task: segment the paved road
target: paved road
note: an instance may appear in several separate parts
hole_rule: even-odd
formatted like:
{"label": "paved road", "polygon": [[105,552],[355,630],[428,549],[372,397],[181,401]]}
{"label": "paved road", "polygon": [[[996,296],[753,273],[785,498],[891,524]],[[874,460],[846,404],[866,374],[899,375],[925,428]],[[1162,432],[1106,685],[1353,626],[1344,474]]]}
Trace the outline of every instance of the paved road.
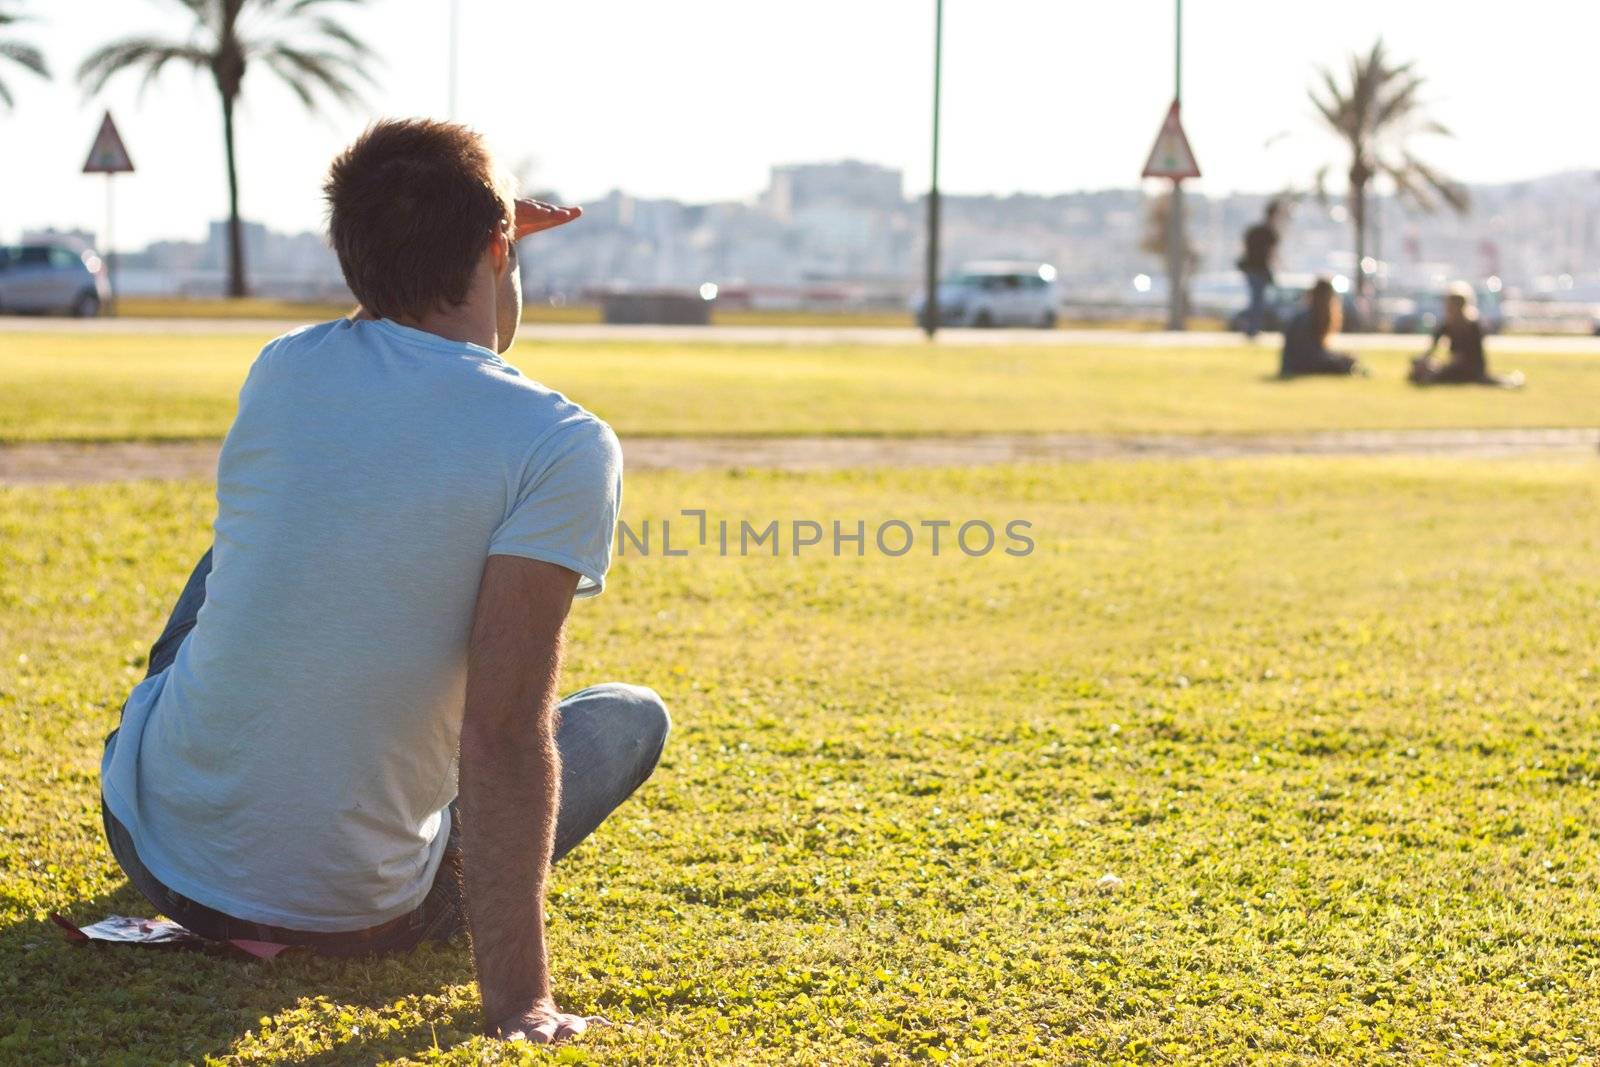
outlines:
{"label": "paved road", "polygon": [[[525,324],[518,337],[550,341],[612,341],[810,345],[900,345],[924,343],[920,332],[910,328],[877,327],[687,326],[619,326],[595,324]],[[1238,334],[1215,331],[1177,333],[1118,330],[994,330],[948,329],[940,332],[938,344],[955,346],[968,345],[1135,347],[1231,347],[1244,343]],[[292,321],[185,318],[179,319],[82,319],[0,316],[0,333],[64,333],[106,335],[207,334],[274,336],[305,323]],[[1493,339],[1492,346],[1502,352],[1600,355],[1600,337],[1516,335]],[[1424,339],[1414,336],[1352,334],[1341,336],[1338,346],[1355,351],[1420,349]],[[1274,351],[1280,342],[1276,335],[1264,335],[1258,344]]]}
{"label": "paved road", "polygon": [[[1287,455],[1427,455],[1461,457],[1532,456],[1592,460],[1600,440],[1600,430],[1536,429],[1532,430],[1447,430],[1357,431],[1241,436],[1175,435],[991,435],[968,437],[872,438],[828,437],[749,438],[629,438],[624,441],[625,465],[630,471],[748,468],[807,470],[894,466],[962,466],[1012,462],[1253,457]],[[0,446],[0,484],[73,484],[141,479],[197,479],[215,476],[218,441],[155,443],[36,443]]]}

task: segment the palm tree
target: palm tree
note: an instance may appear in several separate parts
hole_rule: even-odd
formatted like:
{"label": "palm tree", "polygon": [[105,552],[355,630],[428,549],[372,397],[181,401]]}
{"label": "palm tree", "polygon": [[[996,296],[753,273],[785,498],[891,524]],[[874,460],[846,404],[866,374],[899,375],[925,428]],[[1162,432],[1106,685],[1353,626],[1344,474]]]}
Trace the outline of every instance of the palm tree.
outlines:
{"label": "palm tree", "polygon": [[[1379,176],[1387,176],[1399,196],[1426,212],[1436,210],[1441,201],[1462,215],[1468,210],[1468,196],[1464,187],[1416,157],[1406,143],[1415,135],[1452,136],[1446,127],[1423,114],[1420,95],[1424,80],[1413,71],[1414,63],[1391,63],[1380,38],[1367,55],[1352,55],[1347,84],[1341,85],[1332,70],[1322,69],[1322,85],[1311,88],[1310,99],[1327,126],[1349,148],[1348,196],[1355,241],[1357,295],[1367,295],[1368,280],[1365,268],[1368,215],[1367,187]],[[1325,199],[1324,186],[1329,167],[1323,167],[1315,179],[1318,197]]]}
{"label": "palm tree", "polygon": [[115,41],[95,51],[82,64],[77,75],[89,94],[99,93],[111,77],[126,69],[143,69],[145,87],[172,61],[210,72],[220,96],[229,194],[228,245],[228,296],[246,296],[235,147],[235,109],[247,70],[259,65],[281,78],[308,110],[314,109],[317,95],[324,93],[344,103],[357,101],[356,81],[372,82],[366,66],[373,53],[363,42],[319,9],[334,3],[359,4],[366,0],[171,0],[185,8],[195,24],[186,39],[137,36]]}
{"label": "palm tree", "polygon": [[[8,60],[44,78],[49,78],[49,70],[41,52],[35,47],[15,40],[0,40],[0,58]],[[10,10],[14,6],[9,0],[0,0],[0,28],[25,21],[25,17]],[[4,80],[0,78],[0,102],[8,109],[13,106],[14,101],[11,93]]]}

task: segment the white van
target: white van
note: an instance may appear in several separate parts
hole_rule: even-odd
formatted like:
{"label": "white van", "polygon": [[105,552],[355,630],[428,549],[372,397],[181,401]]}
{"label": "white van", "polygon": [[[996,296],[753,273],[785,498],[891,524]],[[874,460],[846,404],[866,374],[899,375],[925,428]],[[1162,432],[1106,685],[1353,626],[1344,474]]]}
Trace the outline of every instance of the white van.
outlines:
{"label": "white van", "polygon": [[[1060,294],[1055,268],[1049,264],[1018,262],[980,262],[967,265],[940,283],[938,291],[940,325],[983,328],[1003,326],[1053,328],[1057,323]],[[911,309],[918,325],[925,325],[925,300],[920,294],[912,302]]]}

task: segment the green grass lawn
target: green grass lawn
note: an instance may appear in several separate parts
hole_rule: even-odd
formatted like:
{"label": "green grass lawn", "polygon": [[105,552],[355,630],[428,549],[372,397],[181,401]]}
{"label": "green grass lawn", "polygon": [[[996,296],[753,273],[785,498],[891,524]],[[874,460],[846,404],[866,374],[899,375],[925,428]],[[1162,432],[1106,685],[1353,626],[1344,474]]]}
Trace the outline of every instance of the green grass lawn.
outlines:
{"label": "green grass lawn", "polygon": [[[1400,352],[1372,355],[1373,379],[1275,381],[1277,353],[1272,347],[1207,349],[853,347],[522,342],[511,357],[522,370],[579,399],[626,435],[959,434],[1003,432],[1234,433],[1350,428],[1590,426],[1600,405],[1600,361],[1575,356],[1513,354],[1511,339],[1491,348],[1494,366],[1525,369],[1532,384],[1522,393],[1472,388],[1420,392],[1403,383],[1405,356]],[[238,389],[265,336],[81,336],[39,334],[0,336],[0,441],[221,437],[231,419]]]}
{"label": "green grass lawn", "polygon": [[[575,609],[568,687],[617,676],[656,685],[672,707],[677,727],[658,776],[555,873],[551,903],[556,986],[570,1009],[605,1014],[616,1024],[559,1053],[495,1047],[480,1037],[468,954],[457,948],[369,963],[286,957],[274,962],[68,946],[43,917],[56,908],[79,920],[149,912],[112,864],[97,827],[97,754],[171,601],[208,538],[209,486],[194,483],[0,490],[0,1062],[419,1062],[772,1063],[1591,1063],[1600,1022],[1600,486],[1590,463],[1304,459],[837,473],[649,475],[631,479],[625,510],[633,525],[697,506],[731,519],[1030,519],[1038,546],[1033,555],[755,558],[620,558],[607,596]],[[582,352],[561,351],[567,373],[581,374]]]}

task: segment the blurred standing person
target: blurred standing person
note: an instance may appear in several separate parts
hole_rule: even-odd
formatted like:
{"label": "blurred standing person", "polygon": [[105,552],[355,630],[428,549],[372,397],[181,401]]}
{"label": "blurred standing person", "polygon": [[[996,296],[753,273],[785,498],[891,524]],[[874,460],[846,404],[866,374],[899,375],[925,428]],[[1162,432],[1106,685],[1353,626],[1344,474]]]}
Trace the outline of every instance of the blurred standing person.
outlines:
{"label": "blurred standing person", "polygon": [[1307,307],[1299,312],[1285,330],[1280,367],[1280,378],[1288,378],[1307,375],[1366,375],[1366,368],[1350,355],[1328,351],[1328,340],[1340,331],[1342,320],[1342,302],[1329,280],[1324,278],[1316,281],[1307,296]]}
{"label": "blurred standing person", "polygon": [[[1434,332],[1429,349],[1413,362],[1409,380],[1416,385],[1447,384],[1481,384],[1518,389],[1526,380],[1520,371],[1500,376],[1488,373],[1484,344],[1484,334],[1475,301],[1475,294],[1469,282],[1457,281],[1448,286],[1445,298],[1444,320]],[[1435,365],[1432,358],[1441,338],[1448,338],[1450,355],[1447,361]]]}
{"label": "blurred standing person", "polygon": [[1249,303],[1246,314],[1245,335],[1253,340],[1264,326],[1267,288],[1273,283],[1273,268],[1280,236],[1279,231],[1283,213],[1283,204],[1279,199],[1268,201],[1262,220],[1247,229],[1244,235],[1244,252],[1236,264],[1244,274],[1249,293]]}

